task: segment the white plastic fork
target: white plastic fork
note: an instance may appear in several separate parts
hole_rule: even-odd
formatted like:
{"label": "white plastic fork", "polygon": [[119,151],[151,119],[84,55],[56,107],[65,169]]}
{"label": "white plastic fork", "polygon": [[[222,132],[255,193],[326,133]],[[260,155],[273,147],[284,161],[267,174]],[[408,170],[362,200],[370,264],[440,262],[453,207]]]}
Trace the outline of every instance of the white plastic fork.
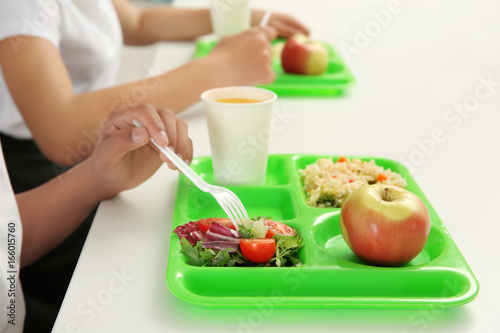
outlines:
{"label": "white plastic fork", "polygon": [[[237,231],[238,229],[238,224],[242,224],[241,219],[249,217],[241,201],[233,192],[226,188],[219,186],[209,184],[206,182],[197,174],[174,152],[169,147],[165,147],[158,145],[152,137],[150,140],[176,167],[202,191],[212,194],[216,200],[230,219]],[[144,127],[136,118],[133,122],[136,127]]]}
{"label": "white plastic fork", "polygon": [[265,27],[267,25],[272,14],[272,12],[269,8],[265,13],[261,20],[259,24],[259,27]]}

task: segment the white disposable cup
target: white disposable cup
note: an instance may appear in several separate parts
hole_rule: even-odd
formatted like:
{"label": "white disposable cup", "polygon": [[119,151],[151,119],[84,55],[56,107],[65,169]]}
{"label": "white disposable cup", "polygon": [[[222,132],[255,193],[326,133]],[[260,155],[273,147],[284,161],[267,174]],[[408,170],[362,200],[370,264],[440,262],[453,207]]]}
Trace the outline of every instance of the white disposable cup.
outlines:
{"label": "white disposable cup", "polygon": [[215,36],[219,39],[223,37],[240,33],[250,28],[251,24],[251,15],[250,0],[212,0],[210,10],[212,26]]}
{"label": "white disposable cup", "polygon": [[[215,182],[220,185],[264,185],[267,167],[268,147],[269,139],[272,135],[270,125],[274,104],[277,98],[274,92],[261,88],[241,86],[234,86],[209,90],[203,93],[201,97],[204,103],[210,142],[213,169]],[[261,102],[253,103],[232,103],[216,102],[220,99],[233,98],[239,98],[255,99]]]}

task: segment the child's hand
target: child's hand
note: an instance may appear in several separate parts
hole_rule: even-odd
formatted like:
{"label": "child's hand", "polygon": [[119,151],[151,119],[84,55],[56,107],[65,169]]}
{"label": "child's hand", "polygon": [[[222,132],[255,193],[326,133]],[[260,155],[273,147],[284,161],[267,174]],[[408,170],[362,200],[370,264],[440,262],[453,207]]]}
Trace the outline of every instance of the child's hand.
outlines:
{"label": "child's hand", "polygon": [[255,85],[275,82],[275,75],[271,65],[270,41],[276,38],[277,34],[275,29],[270,27],[264,28],[252,28],[239,34],[222,38],[213,49],[209,56],[213,59],[215,64],[221,69],[219,75],[225,76],[234,85]]}
{"label": "child's hand", "polygon": [[[148,144],[151,136],[160,145],[169,146],[189,164],[193,155],[192,143],[188,136],[187,123],[180,119],[176,119],[173,112],[163,109],[157,109],[148,104],[144,105],[134,105],[121,107],[111,113],[108,118],[103,129],[104,138],[102,142],[96,146],[91,156],[83,162],[91,173],[104,198],[112,197],[122,191],[133,188],[148,179],[159,167],[163,161],[168,161],[167,163],[171,169],[176,169],[152,144]],[[133,123],[134,118],[138,120],[143,124],[144,128],[135,127]]]}
{"label": "child's hand", "polygon": [[[273,12],[271,16],[267,25],[276,29],[279,37],[286,38],[291,36],[295,34],[302,34],[309,35],[310,32],[309,29],[296,19],[290,15],[279,13],[275,13]],[[261,20],[265,14],[264,10],[253,9],[252,14],[252,26],[258,26]]]}

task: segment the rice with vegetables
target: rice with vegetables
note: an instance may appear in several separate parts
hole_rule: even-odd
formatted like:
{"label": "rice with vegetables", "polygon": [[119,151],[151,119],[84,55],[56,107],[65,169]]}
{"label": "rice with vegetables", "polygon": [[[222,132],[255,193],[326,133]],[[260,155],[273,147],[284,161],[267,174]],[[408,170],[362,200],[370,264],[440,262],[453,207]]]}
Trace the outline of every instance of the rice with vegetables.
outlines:
{"label": "rice with vegetables", "polygon": [[299,170],[302,178],[307,197],[307,204],[314,207],[341,207],[349,195],[357,188],[377,183],[406,187],[406,181],[400,174],[376,165],[374,160],[366,161],[359,159],[349,159],[342,157],[335,162],[329,158],[320,158],[313,164],[308,165],[304,170]]}

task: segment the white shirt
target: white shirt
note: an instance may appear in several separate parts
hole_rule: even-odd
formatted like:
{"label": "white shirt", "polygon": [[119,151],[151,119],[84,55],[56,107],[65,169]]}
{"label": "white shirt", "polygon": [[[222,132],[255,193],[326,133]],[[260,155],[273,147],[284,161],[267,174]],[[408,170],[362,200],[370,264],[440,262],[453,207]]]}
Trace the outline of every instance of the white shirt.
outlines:
{"label": "white shirt", "polygon": [[14,195],[4,161],[3,154],[0,142],[0,333],[22,333],[25,315],[25,306],[21,286],[19,279],[20,263],[20,254],[22,242],[22,226],[20,221],[20,217]]}
{"label": "white shirt", "polygon": [[[60,53],[72,81],[74,93],[79,94],[108,87],[114,84],[119,64],[122,41],[122,32],[116,12],[110,0],[0,0],[0,40],[14,36],[33,36],[45,39],[54,45]],[[24,123],[22,117],[9,92],[0,69],[0,132],[14,137],[27,139],[32,137],[30,132]],[[12,40],[16,43],[23,43],[22,37]],[[29,98],[28,90],[25,98]]]}

